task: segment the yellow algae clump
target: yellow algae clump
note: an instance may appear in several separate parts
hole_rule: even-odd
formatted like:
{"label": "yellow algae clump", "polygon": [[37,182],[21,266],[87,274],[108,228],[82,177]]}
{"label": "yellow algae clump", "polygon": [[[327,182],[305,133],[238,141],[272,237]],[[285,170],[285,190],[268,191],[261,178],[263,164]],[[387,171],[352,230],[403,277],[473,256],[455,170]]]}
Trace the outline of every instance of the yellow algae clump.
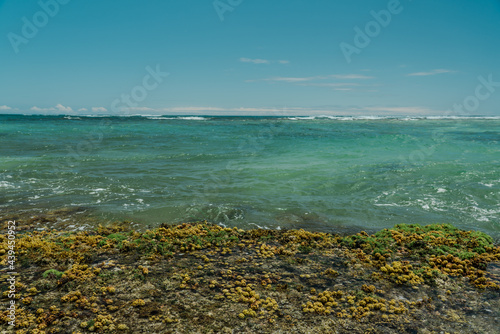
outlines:
{"label": "yellow algae clump", "polygon": [[372,293],[376,291],[376,290],[375,286],[371,285],[369,285],[363,284],[361,288],[364,291],[368,293]]}
{"label": "yellow algae clump", "polygon": [[100,273],[101,269],[99,268],[92,268],[85,264],[74,264],[69,270],[65,271],[63,275],[62,276],[62,281],[74,280],[79,281],[83,281],[88,280],[93,278]]}
{"label": "yellow algae clump", "polygon": [[256,317],[257,315],[257,313],[252,309],[246,309],[242,312],[245,316]]}
{"label": "yellow algae clump", "polygon": [[141,265],[141,266],[138,267],[138,269],[142,271],[143,275],[145,275],[149,274],[149,270],[148,268]]}
{"label": "yellow algae clump", "polygon": [[272,257],[278,252],[276,247],[274,246],[269,246],[264,243],[262,243],[256,250],[260,258],[270,258]]}
{"label": "yellow algae clump", "polygon": [[321,275],[326,276],[328,276],[335,277],[339,275],[339,273],[335,270],[331,268],[326,269],[323,273],[322,271]]}
{"label": "yellow algae clump", "polygon": [[26,297],[22,299],[22,303],[27,305],[30,304],[32,304],[30,303],[34,300],[33,299],[32,297]]}
{"label": "yellow algae clump", "polygon": [[144,306],[146,304],[144,300],[142,299],[137,299],[135,300],[130,304],[135,307],[140,306]]}
{"label": "yellow algae clump", "polygon": [[61,300],[63,302],[72,302],[78,300],[82,295],[80,291],[78,289],[77,291],[73,291],[62,297]]}
{"label": "yellow algae clump", "polygon": [[391,280],[399,284],[409,283],[413,285],[419,284],[424,282],[423,278],[417,275],[413,271],[413,266],[408,263],[408,261],[395,261],[391,264],[387,264],[381,267],[380,271],[388,275]]}
{"label": "yellow algae clump", "polygon": [[303,312],[307,312],[327,315],[333,312],[331,308],[339,305],[336,300],[341,298],[343,296],[343,292],[339,291],[332,291],[326,290],[315,295],[311,295],[310,299],[316,302],[308,302],[302,305]]}
{"label": "yellow algae clump", "polygon": [[119,324],[117,327],[118,330],[123,330],[121,331],[128,330],[128,326],[124,324]]}

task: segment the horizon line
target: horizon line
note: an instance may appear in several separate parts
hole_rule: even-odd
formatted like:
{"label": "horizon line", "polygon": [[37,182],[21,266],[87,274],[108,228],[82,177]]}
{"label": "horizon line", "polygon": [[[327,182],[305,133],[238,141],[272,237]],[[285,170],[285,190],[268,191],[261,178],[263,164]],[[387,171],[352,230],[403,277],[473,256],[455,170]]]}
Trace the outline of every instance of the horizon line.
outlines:
{"label": "horizon line", "polygon": [[57,114],[23,113],[0,113],[0,116],[40,116],[63,117],[146,117],[261,117],[278,118],[282,117],[325,118],[339,118],[346,117],[361,118],[365,117],[392,118],[426,118],[430,117],[453,118],[473,118],[477,117],[500,118],[500,115],[477,114],[463,115],[435,114],[424,115],[418,114],[362,114],[358,115],[348,114],[316,114],[312,115],[304,114],[285,114],[281,115],[271,114],[262,114],[258,115],[252,114],[229,114],[225,115],[217,114],[79,114],[75,113],[67,114]]}

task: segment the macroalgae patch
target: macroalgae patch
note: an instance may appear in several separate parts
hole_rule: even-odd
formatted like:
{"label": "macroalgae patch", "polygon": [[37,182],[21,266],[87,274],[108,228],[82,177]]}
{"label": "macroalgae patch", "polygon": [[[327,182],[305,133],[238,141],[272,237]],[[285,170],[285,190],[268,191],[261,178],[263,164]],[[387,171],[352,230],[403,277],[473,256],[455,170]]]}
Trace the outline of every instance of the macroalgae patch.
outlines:
{"label": "macroalgae patch", "polygon": [[[297,230],[280,231],[259,229],[249,230],[223,227],[205,222],[176,225],[166,225],[143,232],[129,230],[121,226],[101,226],[95,230],[75,232],[25,230],[17,234],[16,246],[18,273],[16,284],[16,333],[23,333],[229,333],[306,332],[372,333],[493,332],[498,326],[500,304],[498,271],[488,269],[499,267],[500,250],[485,233],[460,230],[450,225],[399,225],[370,235],[364,232],[348,236]],[[1,328],[7,328],[7,312],[2,310],[0,321]],[[2,234],[0,253],[5,254],[7,238]],[[2,299],[7,300],[6,289],[2,286]]]}

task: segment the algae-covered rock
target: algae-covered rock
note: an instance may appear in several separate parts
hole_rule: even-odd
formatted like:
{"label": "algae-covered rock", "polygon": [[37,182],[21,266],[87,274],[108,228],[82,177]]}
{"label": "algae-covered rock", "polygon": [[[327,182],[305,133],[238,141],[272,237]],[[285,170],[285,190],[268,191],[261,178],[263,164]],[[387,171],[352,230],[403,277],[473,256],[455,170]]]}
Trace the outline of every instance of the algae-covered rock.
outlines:
{"label": "algae-covered rock", "polygon": [[[17,234],[16,319],[15,332],[22,333],[136,333],[140,332],[155,333],[270,333],[274,332],[313,333],[337,332],[342,333],[416,333],[423,328],[431,332],[491,332],[496,328],[495,317],[500,317],[499,286],[500,249],[487,234],[475,231],[463,231],[445,223],[424,226],[399,224],[371,235],[365,232],[344,236],[300,230],[275,231],[258,229],[250,230],[223,227],[205,222],[176,225],[165,225],[142,232],[129,230],[120,225],[101,226],[96,229],[76,232],[55,230],[37,231],[27,230]],[[6,310],[0,313],[0,327],[9,328]],[[1,249],[7,246],[7,237],[0,236]],[[4,302],[8,302],[8,290],[1,295]]]}

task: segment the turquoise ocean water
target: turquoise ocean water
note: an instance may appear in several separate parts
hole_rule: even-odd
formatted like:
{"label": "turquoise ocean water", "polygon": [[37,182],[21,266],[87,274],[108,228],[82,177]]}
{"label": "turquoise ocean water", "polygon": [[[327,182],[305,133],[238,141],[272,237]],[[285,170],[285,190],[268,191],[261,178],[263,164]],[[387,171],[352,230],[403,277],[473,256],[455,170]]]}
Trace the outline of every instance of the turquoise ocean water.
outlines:
{"label": "turquoise ocean water", "polygon": [[125,219],[146,225],[204,219],[229,226],[279,228],[305,228],[328,231],[354,227],[374,230],[400,223],[451,223],[463,228],[483,230],[498,239],[500,232],[500,117],[425,118],[395,117],[175,117],[167,116],[127,117],[38,116],[0,115],[0,213],[21,210],[40,211],[71,206],[83,207],[107,219]]}

